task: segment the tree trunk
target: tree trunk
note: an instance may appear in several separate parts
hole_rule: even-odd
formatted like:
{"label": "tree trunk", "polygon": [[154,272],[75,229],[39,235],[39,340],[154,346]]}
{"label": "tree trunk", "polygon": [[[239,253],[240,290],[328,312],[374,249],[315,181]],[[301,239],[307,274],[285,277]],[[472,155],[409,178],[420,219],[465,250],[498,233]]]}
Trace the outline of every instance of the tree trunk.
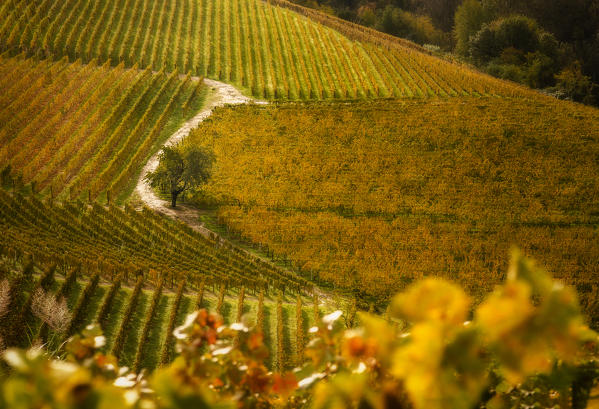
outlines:
{"label": "tree trunk", "polygon": [[171,204],[172,208],[176,208],[176,204],[177,198],[179,194],[179,192],[175,191],[171,191]]}

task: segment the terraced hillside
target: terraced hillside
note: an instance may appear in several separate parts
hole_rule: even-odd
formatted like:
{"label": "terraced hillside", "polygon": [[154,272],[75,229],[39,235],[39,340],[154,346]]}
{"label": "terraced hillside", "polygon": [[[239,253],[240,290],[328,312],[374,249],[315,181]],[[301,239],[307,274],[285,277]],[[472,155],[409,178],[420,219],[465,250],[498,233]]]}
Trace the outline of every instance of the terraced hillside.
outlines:
{"label": "terraced hillside", "polygon": [[192,81],[189,76],[179,80],[177,74],[154,73],[149,70],[125,69],[122,64],[115,68],[105,64],[100,67],[93,63],[87,64],[19,58],[0,58],[0,86],[3,92],[0,98],[0,163],[9,164],[12,172],[24,184],[33,183],[35,189],[59,198],[66,197],[106,198],[106,192],[110,192],[113,199],[122,199],[130,194],[143,164],[161,145],[163,141],[202,105],[206,94],[201,81]]}
{"label": "terraced hillside", "polygon": [[364,42],[355,41],[302,15],[260,0],[176,0],[159,2],[147,0],[68,0],[61,2],[46,0],[4,0],[0,6],[0,48],[14,53],[25,52],[31,55],[60,57],[67,56],[71,60],[123,63],[127,66],[148,67],[157,71],[187,73],[230,82],[261,98],[276,99],[340,99],[370,97],[412,97],[478,95],[515,95],[529,92],[510,84],[496,80],[472,70],[425,54],[408,45],[395,42],[393,47],[383,48],[378,38]]}
{"label": "terraced hillside", "polygon": [[[306,330],[315,320],[313,277],[383,306],[389,295],[424,276],[443,276],[460,282],[478,299],[503,278],[508,245],[515,244],[558,272],[563,280],[578,287],[587,314],[599,318],[597,225],[599,213],[599,116],[596,110],[551,99],[430,55],[410,43],[390,38],[291,5],[285,1],[237,0],[0,0],[0,177],[7,190],[0,190],[0,285],[6,279],[11,289],[11,312],[0,321],[1,333],[7,345],[27,345],[40,339],[56,350],[64,339],[91,323],[100,322],[107,336],[106,350],[115,354],[122,365],[151,369],[172,359],[172,330],[198,305],[219,311],[228,322],[239,321],[244,311],[263,329],[271,350],[270,367],[282,369],[298,362]],[[220,205],[217,215],[220,223],[294,267],[298,274],[277,267],[258,257],[149,210],[126,205],[144,164],[185,120],[198,112],[210,95],[200,77],[209,77],[234,84],[251,95],[272,100],[329,100],[317,103],[221,108],[192,135],[190,142],[211,147],[217,155],[217,172],[201,198]],[[38,309],[64,297],[68,310],[61,328]],[[353,100],[347,104],[332,104],[332,100]]]}
{"label": "terraced hillside", "polygon": [[579,285],[581,293],[596,301],[599,256],[596,226],[599,221],[599,186],[596,176],[599,170],[599,110],[540,96],[534,100],[515,98],[458,98],[430,101],[391,101],[348,104],[323,104],[231,107],[217,111],[212,120],[192,133],[190,142],[211,147],[216,153],[218,170],[205,191],[219,204],[218,219],[242,236],[271,250],[277,257],[291,260],[296,267],[363,296],[384,299],[413,280],[431,275],[455,279],[479,297],[503,279],[507,250],[513,243],[555,271],[562,280]]}
{"label": "terraced hillside", "polygon": [[10,285],[11,309],[8,315],[0,319],[0,333],[5,344],[26,346],[33,342],[43,342],[51,352],[62,353],[60,345],[64,339],[93,323],[99,323],[106,337],[105,351],[114,354],[121,365],[129,366],[137,372],[142,369],[151,370],[172,360],[174,353],[173,329],[182,324],[187,315],[201,307],[219,312],[227,323],[244,321],[257,326],[263,331],[265,341],[272,351],[269,360],[270,366],[286,368],[297,364],[298,350],[301,354],[307,329],[314,323],[315,315],[326,311],[324,304],[315,308],[312,298],[285,296],[265,295],[265,291],[257,292],[243,286],[233,288],[214,284],[203,284],[196,290],[183,280],[174,286],[167,280],[127,276],[121,273],[114,277],[103,268],[93,269],[76,265],[67,265],[15,253],[4,246],[0,258],[0,286]]}
{"label": "terraced hillside", "polygon": [[57,263],[68,265],[79,264],[101,269],[108,279],[123,271],[129,276],[141,270],[154,281],[159,273],[167,277],[171,283],[186,280],[192,288],[198,288],[201,282],[205,280],[268,291],[285,290],[296,293],[311,292],[311,286],[303,279],[239,250],[235,251],[217,241],[204,237],[187,226],[150,211],[139,212],[128,206],[123,209],[114,206],[106,208],[95,203],[91,206],[78,202],[69,202],[63,206],[41,201],[33,196],[24,196],[0,190],[0,224],[3,230],[2,245],[18,253],[27,253],[42,259],[49,257]]}

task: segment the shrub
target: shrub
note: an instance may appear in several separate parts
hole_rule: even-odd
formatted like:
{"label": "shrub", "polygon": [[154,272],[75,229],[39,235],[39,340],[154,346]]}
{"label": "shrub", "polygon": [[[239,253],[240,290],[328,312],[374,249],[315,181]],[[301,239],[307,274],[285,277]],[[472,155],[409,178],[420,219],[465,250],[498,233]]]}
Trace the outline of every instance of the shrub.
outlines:
{"label": "shrub", "polygon": [[502,64],[492,63],[488,65],[487,70],[488,73],[496,77],[516,82],[524,82],[525,77],[526,73],[521,67],[513,64]]}
{"label": "shrub", "polygon": [[76,266],[78,267],[73,268],[68,272],[66,277],[58,291],[56,295],[56,299],[62,298],[66,298],[73,285],[76,283],[77,277],[80,270],[80,266]]}
{"label": "shrub", "polygon": [[46,325],[53,331],[57,333],[62,333],[67,331],[72,320],[72,315],[68,308],[65,298],[58,299],[52,294],[44,292],[42,288],[38,288],[32,296],[31,311],[42,322],[42,326]]}
{"label": "shrub", "polygon": [[[347,306],[347,311],[344,315],[345,322],[346,328],[350,329],[354,327],[356,323],[357,305],[357,299],[353,298]],[[372,311],[374,308],[374,304],[370,304],[370,311],[368,312],[374,312]]]}
{"label": "shrub", "polygon": [[0,283],[0,318],[5,315],[8,311],[9,306],[11,298],[10,293],[10,285],[7,279],[3,279]]}
{"label": "shrub", "polygon": [[201,309],[202,307],[205,289],[206,281],[205,277],[201,282],[199,288],[196,301],[196,305],[198,309]]}
{"label": "shrub", "polygon": [[217,303],[216,308],[216,313],[221,314],[225,296],[226,294],[226,286],[223,282],[220,286],[219,290]]}
{"label": "shrub", "polygon": [[25,278],[27,280],[31,280],[34,273],[35,267],[35,265],[33,257],[29,256],[26,261],[23,268],[22,274]]}
{"label": "shrub", "polygon": [[417,15],[393,6],[389,5],[381,12],[381,16],[378,20],[376,28],[381,31],[401,37],[406,38],[419,44],[433,44],[443,48],[447,48],[449,44],[448,36],[443,32],[435,27],[431,19],[427,16]]}
{"label": "shrub", "polygon": [[277,297],[276,311],[277,315],[277,368],[279,372],[283,372],[285,368],[286,364],[286,359],[284,347],[284,327],[283,316],[282,297],[280,293]]}
{"label": "shrub", "polygon": [[527,57],[527,64],[526,83],[529,87],[540,89],[553,85],[555,81],[554,77],[555,71],[555,61],[540,52],[536,52],[534,53],[529,53]]}
{"label": "shrub", "polygon": [[539,37],[540,31],[537,24],[534,20],[527,17],[516,15],[501,19],[496,21],[492,24],[497,46],[501,49],[505,49],[510,47],[527,52],[532,52],[538,49],[539,43]]}
{"label": "shrub", "polygon": [[302,306],[302,302],[301,295],[298,295],[296,305],[296,358],[297,360],[296,365],[300,365],[303,361],[305,341],[303,313]]}
{"label": "shrub", "polygon": [[258,301],[257,319],[256,326],[257,330],[262,333],[264,330],[264,291],[260,291]]}
{"label": "shrub", "polygon": [[40,281],[40,285],[43,290],[45,291],[49,291],[54,283],[55,281],[55,273],[57,266],[53,262],[44,273]]}
{"label": "shrub", "polygon": [[469,52],[469,46],[470,38],[478,32],[484,24],[490,22],[490,14],[483,7],[480,1],[476,0],[466,0],[457,8],[455,15],[454,32],[453,32],[456,43],[455,51],[459,54],[466,56]]}
{"label": "shrub", "polygon": [[319,298],[318,294],[315,292],[314,291],[313,300],[314,318],[314,322],[316,323],[320,321],[320,315]]}
{"label": "shrub", "polygon": [[474,61],[481,65],[489,63],[486,71],[492,75],[502,78],[524,83],[533,88],[541,89],[553,85],[555,81],[554,75],[559,66],[560,52],[559,44],[554,36],[541,30],[535,21],[523,16],[515,15],[508,17],[502,18],[484,26],[474,35],[469,40],[470,54]]}
{"label": "shrub", "polygon": [[80,265],[70,269],[56,294],[52,296],[44,294],[45,297],[52,297],[53,300],[39,298],[37,306],[37,313],[35,309],[31,311],[43,322],[38,332],[38,337],[42,343],[47,342],[49,336],[48,332],[50,328],[56,333],[61,333],[67,329],[71,319],[71,315],[66,303],[66,299],[73,286],[76,282],[78,273],[80,272]]}
{"label": "shrub", "polygon": [[485,62],[499,55],[501,48],[498,46],[495,32],[490,25],[486,25],[474,35],[470,38],[469,45],[469,52],[471,57],[476,61],[481,62]]}
{"label": "shrub", "polygon": [[588,101],[589,103],[593,103],[592,83],[590,78],[583,74],[579,63],[576,63],[571,66],[563,70],[555,76],[557,83],[557,88],[563,92],[567,98],[577,101]]}
{"label": "shrub", "polygon": [[236,318],[236,322],[241,322],[243,314],[244,303],[245,293],[245,288],[243,285],[240,290],[239,289],[237,308]]}
{"label": "shrub", "polygon": [[30,258],[22,272],[15,277],[10,284],[10,297],[8,297],[8,306],[5,308],[6,312],[3,317],[0,317],[0,327],[3,333],[3,341],[8,346],[18,345],[24,334],[23,318],[31,299],[29,292],[31,289],[33,277],[33,262]]}

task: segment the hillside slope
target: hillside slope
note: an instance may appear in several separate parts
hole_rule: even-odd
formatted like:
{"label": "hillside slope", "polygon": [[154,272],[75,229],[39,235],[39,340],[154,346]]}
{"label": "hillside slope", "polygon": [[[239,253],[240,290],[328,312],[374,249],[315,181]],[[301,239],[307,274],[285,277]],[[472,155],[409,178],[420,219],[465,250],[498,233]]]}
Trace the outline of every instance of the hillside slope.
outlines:
{"label": "hillside slope", "polygon": [[[272,368],[281,367],[286,368],[297,364],[298,353],[302,348],[301,340],[306,339],[308,327],[314,325],[316,314],[325,314],[332,307],[321,303],[315,308],[313,298],[298,297],[288,294],[279,298],[273,292],[257,291],[244,287],[226,287],[215,282],[195,288],[184,280],[173,284],[169,279],[161,282],[159,277],[148,277],[118,274],[111,274],[101,266],[97,268],[59,263],[22,254],[16,254],[10,249],[0,247],[0,285],[5,279],[11,286],[12,311],[6,317],[0,318],[0,337],[6,346],[28,346],[33,342],[44,342],[49,351],[61,353],[60,344],[67,337],[81,330],[90,324],[99,323],[106,337],[105,351],[115,355],[119,363],[137,370],[152,370],[171,361],[174,356],[174,342],[172,330],[183,323],[186,316],[201,307],[220,313],[226,323],[242,322],[257,326],[264,334],[264,339],[271,352],[268,362]],[[276,314],[280,300],[282,314]],[[66,303],[60,308],[61,300]]]}
{"label": "hillside slope", "polygon": [[114,275],[122,271],[130,275],[143,270],[146,274],[163,274],[174,282],[184,279],[196,289],[203,280],[229,283],[238,286],[244,285],[249,288],[286,290],[296,292],[311,291],[311,286],[303,279],[241,251],[222,246],[215,240],[205,237],[182,224],[148,210],[140,212],[128,206],[123,209],[113,206],[106,208],[95,203],[91,206],[80,202],[71,202],[61,205],[41,201],[34,196],[25,196],[0,190],[0,224],[3,229],[2,245],[20,254],[28,254],[68,265],[81,265],[100,268],[107,274]]}
{"label": "hillside slope", "polygon": [[595,225],[599,222],[599,187],[596,176],[599,171],[599,110],[547,98],[468,98],[427,101],[391,101],[347,104],[294,104],[265,107],[234,107],[218,110],[212,120],[191,134],[192,142],[215,149],[218,170],[205,192],[221,205],[218,214],[220,221],[253,242],[260,243],[304,271],[311,271],[330,283],[365,296],[383,299],[412,281],[426,275],[444,276],[458,281],[476,295],[482,295],[502,279],[507,251],[513,243],[559,273],[559,277],[592,293],[599,273],[599,251]]}
{"label": "hillside slope", "polygon": [[[57,263],[63,276],[51,290],[58,291],[74,270],[79,278],[62,293],[76,319],[72,332],[97,319],[106,301],[104,325],[110,345],[123,364],[152,369],[160,363],[171,328],[196,306],[197,292],[210,285],[204,305],[220,310],[228,321],[238,320],[234,298],[223,293],[248,291],[249,308],[257,318],[257,294],[267,293],[263,325],[273,352],[272,366],[288,366],[292,353],[294,297],[303,299],[305,307],[313,290],[312,276],[368,300],[384,304],[391,293],[424,276],[442,276],[461,282],[478,299],[502,279],[508,245],[515,244],[561,273],[561,278],[581,290],[587,313],[597,310],[599,185],[598,111],[556,101],[429,55],[411,45],[382,38],[378,42],[323,21],[340,32],[290,10],[258,0],[64,0],[6,0],[0,3],[0,116],[0,163],[7,164],[2,181],[12,192],[0,191],[0,249],[6,262],[25,269],[26,259],[36,260],[38,274]],[[128,200],[142,168],[170,134],[202,107],[209,91],[191,75],[228,81],[256,97],[274,100],[384,100],[342,104],[317,103],[219,109],[192,137],[194,143],[213,147],[218,160],[217,173],[205,192],[220,205],[219,221],[301,271],[299,276],[152,212],[114,206]],[[28,319],[35,336],[40,324],[26,308],[38,283],[30,277],[17,313]],[[273,296],[280,291],[287,295],[280,309]],[[125,283],[108,298],[118,279]],[[184,290],[181,303],[176,302],[175,292]],[[11,282],[18,282],[18,274],[9,273]],[[3,323],[14,332],[20,326]]]}
{"label": "hillside slope", "polygon": [[55,57],[68,56],[71,61],[96,59],[102,63],[109,60],[114,64],[122,62],[127,66],[148,67],[157,71],[188,73],[233,83],[257,97],[271,99],[347,99],[367,97],[417,97],[471,95],[512,95],[528,92],[515,86],[431,56],[401,44],[386,49],[379,45],[355,41],[302,15],[260,0],[173,0],[158,2],[147,0],[67,0],[63,2],[52,2],[48,0],[6,0],[0,7],[0,49]]}
{"label": "hillside slope", "polygon": [[105,198],[108,191],[114,200],[122,200],[132,192],[136,178],[145,162],[160,146],[167,137],[202,106],[206,93],[201,81],[193,81],[188,77],[181,79],[175,74],[154,73],[148,70],[125,69],[122,64],[112,69],[107,63],[100,67],[95,64],[68,63],[63,60],[55,62],[44,60],[0,57],[0,88],[4,91],[0,97],[0,164],[9,165],[17,183],[33,184],[34,189],[48,194],[54,198]]}

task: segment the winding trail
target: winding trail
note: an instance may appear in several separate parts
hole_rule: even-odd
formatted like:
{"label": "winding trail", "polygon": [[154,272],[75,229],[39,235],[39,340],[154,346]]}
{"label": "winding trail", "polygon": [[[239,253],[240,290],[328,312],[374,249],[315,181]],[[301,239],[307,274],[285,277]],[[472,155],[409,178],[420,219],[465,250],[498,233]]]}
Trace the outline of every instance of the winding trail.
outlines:
{"label": "winding trail", "polygon": [[[143,168],[135,189],[141,200],[147,207],[166,215],[180,220],[187,224],[195,230],[206,236],[214,235],[218,237],[217,233],[213,232],[205,227],[199,222],[197,209],[180,204],[174,209],[170,207],[170,202],[162,199],[158,197],[145,178],[148,173],[155,171],[159,163],[159,151],[151,157]],[[186,122],[165,142],[164,146],[171,146],[178,143],[184,138],[203,121],[210,116],[215,108],[227,105],[236,105],[252,103],[263,104],[267,103],[264,101],[257,101],[245,96],[241,94],[241,92],[231,85],[209,79],[204,79],[204,83],[213,90],[213,93],[202,110],[192,118]],[[192,80],[199,81],[199,77],[192,77]]]}
{"label": "winding trail", "polygon": [[[199,211],[195,208],[178,203],[176,210],[170,207],[170,202],[159,198],[144,177],[149,173],[155,171],[159,163],[159,151],[152,156],[143,168],[136,186],[135,191],[146,207],[183,222],[206,237],[216,238],[220,243],[227,242],[236,247],[217,233],[205,227],[199,220]],[[204,83],[213,90],[213,92],[203,109],[169,137],[163,146],[171,146],[179,142],[184,138],[203,121],[210,116],[215,108],[227,105],[237,105],[253,103],[263,105],[268,103],[266,101],[256,100],[242,95],[240,91],[231,85],[205,78]],[[332,296],[315,285],[314,289],[318,294],[322,304],[332,303]],[[195,81],[200,81],[199,77],[191,77]],[[260,258],[270,263],[270,259]],[[241,249],[250,255],[247,250]]]}

